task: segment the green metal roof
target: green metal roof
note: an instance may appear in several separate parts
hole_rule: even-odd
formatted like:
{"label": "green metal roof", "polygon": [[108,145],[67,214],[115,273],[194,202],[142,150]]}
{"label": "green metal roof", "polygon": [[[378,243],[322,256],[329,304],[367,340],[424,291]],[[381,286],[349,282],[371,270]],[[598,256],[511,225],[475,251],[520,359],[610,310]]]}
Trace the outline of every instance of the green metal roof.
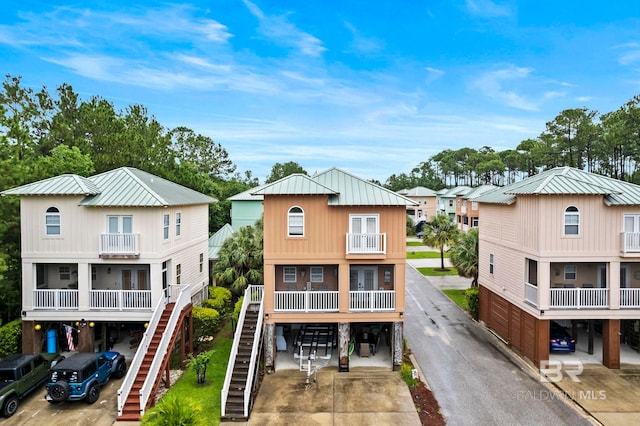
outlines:
{"label": "green metal roof", "polygon": [[264,196],[260,194],[254,194],[254,192],[264,187],[266,185],[261,185],[247,190],[227,198],[227,200],[234,201],[262,201],[264,198]]}
{"label": "green metal roof", "polygon": [[422,186],[419,186],[414,188],[398,191],[398,193],[404,196],[411,197],[422,197],[435,196],[437,195],[436,191]]}
{"label": "green metal roof", "polygon": [[467,186],[457,186],[455,187],[439,191],[438,192],[439,197],[442,198],[454,198],[458,195],[464,195],[472,189],[473,188],[471,188]]}
{"label": "green metal roof", "polygon": [[467,199],[472,200],[476,197],[480,196],[484,193],[492,190],[498,188],[497,186],[493,185],[481,185],[470,190],[465,194],[461,197]]}
{"label": "green metal roof", "polygon": [[303,174],[292,174],[272,183],[265,185],[261,188],[251,193],[257,195],[322,195],[320,194],[333,195],[337,193],[332,189],[317,182],[308,176]]}
{"label": "green metal roof", "polygon": [[11,189],[2,192],[1,195],[16,195],[27,196],[50,195],[96,195],[102,191],[90,179],[73,174],[66,174],[54,177],[35,182]]}
{"label": "green metal roof", "polygon": [[489,192],[476,197],[475,201],[490,203],[512,203],[518,195],[602,195],[608,204],[617,205],[640,205],[640,186],[630,183],[569,167],[558,167],[527,178],[523,180]]}
{"label": "green metal roof", "polygon": [[231,225],[227,223],[209,238],[208,243],[208,247],[209,259],[218,259],[220,249],[226,240],[232,236],[235,231]]}
{"label": "green metal roof", "polygon": [[140,170],[128,167],[123,167],[87,178],[74,175],[63,175],[26,185],[2,192],[6,195],[88,195],[79,204],[85,206],[106,206],[113,207],[118,206],[139,207],[169,206],[213,203],[215,199],[170,181]]}

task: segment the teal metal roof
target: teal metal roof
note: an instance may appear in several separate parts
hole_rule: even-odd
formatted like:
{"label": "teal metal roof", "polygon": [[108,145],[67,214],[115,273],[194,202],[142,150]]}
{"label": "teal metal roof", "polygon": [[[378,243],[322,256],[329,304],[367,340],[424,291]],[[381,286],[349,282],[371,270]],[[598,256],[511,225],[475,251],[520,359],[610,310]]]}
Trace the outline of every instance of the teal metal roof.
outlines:
{"label": "teal metal roof", "polygon": [[6,195],[88,195],[79,204],[85,206],[113,206],[142,207],[170,206],[213,203],[215,199],[175,183],[135,168],[123,167],[87,178],[74,175],[63,175],[26,185],[2,192]]}
{"label": "teal metal roof", "polygon": [[499,188],[498,187],[494,185],[482,185],[472,189],[462,196],[462,198],[473,200],[474,198],[479,196],[486,192]]}
{"label": "teal metal roof", "polygon": [[266,185],[261,185],[247,190],[227,198],[227,200],[234,201],[262,201],[264,198],[264,196],[260,194],[254,194],[254,192],[259,190]]}
{"label": "teal metal roof", "polygon": [[208,247],[209,259],[218,259],[220,249],[226,240],[232,236],[235,231],[231,225],[227,223],[209,238],[208,243]]}
{"label": "teal metal roof", "polygon": [[520,181],[481,195],[475,199],[475,201],[491,203],[512,203],[518,195],[603,195],[606,202],[612,205],[640,205],[640,186],[630,183],[569,167],[558,167],[530,177]]}
{"label": "teal metal roof", "polygon": [[422,186],[417,187],[403,190],[397,192],[401,195],[409,197],[422,197],[435,196],[437,195],[436,191]]}
{"label": "teal metal roof", "polygon": [[11,189],[2,192],[1,195],[16,195],[27,196],[50,195],[95,195],[101,192],[100,188],[93,182],[87,178],[73,174],[66,174],[54,177],[35,182]]}
{"label": "teal metal roof", "polygon": [[438,191],[438,194],[440,198],[454,198],[458,195],[464,195],[472,189],[473,188],[471,188],[467,186],[458,186],[444,190]]}
{"label": "teal metal roof", "polygon": [[272,183],[265,185],[261,188],[251,193],[257,195],[319,195],[323,194],[330,195],[335,195],[337,191],[317,182],[308,176],[303,174],[292,174]]}

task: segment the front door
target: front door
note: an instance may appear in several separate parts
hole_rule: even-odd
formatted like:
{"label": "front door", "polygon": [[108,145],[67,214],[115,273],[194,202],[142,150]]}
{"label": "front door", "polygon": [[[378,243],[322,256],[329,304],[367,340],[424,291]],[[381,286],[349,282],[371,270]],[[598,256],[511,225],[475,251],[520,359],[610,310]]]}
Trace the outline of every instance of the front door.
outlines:
{"label": "front door", "polygon": [[140,290],[148,290],[147,275],[147,271],[145,270],[138,270],[137,273],[137,289]]}
{"label": "front door", "polygon": [[377,267],[351,267],[350,272],[350,291],[365,291],[376,290],[378,289],[377,276]]}
{"label": "front door", "polygon": [[135,285],[132,281],[132,271],[127,269],[123,269],[122,272],[122,290],[131,290],[134,285],[135,287]]}

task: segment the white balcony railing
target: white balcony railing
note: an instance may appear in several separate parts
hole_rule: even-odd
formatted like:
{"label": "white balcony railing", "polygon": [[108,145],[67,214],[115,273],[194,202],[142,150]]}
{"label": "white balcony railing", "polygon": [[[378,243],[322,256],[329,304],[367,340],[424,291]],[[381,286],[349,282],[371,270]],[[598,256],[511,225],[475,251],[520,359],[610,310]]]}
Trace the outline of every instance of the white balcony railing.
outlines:
{"label": "white balcony railing", "polygon": [[530,303],[537,307],[538,304],[538,290],[537,286],[534,285],[529,283],[525,283],[525,300]]}
{"label": "white balcony railing", "polygon": [[349,307],[350,311],[368,311],[372,312],[387,311],[391,311],[395,310],[395,290],[372,290],[370,291],[350,291],[350,303]]}
{"label": "white balcony railing", "polygon": [[90,309],[132,310],[145,309],[151,309],[151,298],[152,300],[151,290],[91,290],[90,295]]}
{"label": "white balcony railing", "polygon": [[99,238],[99,254],[104,255],[140,255],[139,244],[139,234],[108,234],[101,234]]}
{"label": "white balcony railing", "polygon": [[59,310],[78,310],[78,290],[62,289],[36,289],[33,294],[33,303],[34,309]]}
{"label": "white balcony railing", "polygon": [[609,306],[608,299],[608,288],[552,288],[550,291],[550,307],[558,309],[602,308],[606,308]]}
{"label": "white balcony railing", "polygon": [[338,291],[275,291],[274,311],[279,312],[336,312],[339,310]]}
{"label": "white balcony railing", "polygon": [[640,308],[640,288],[624,288],[620,290],[620,307],[625,308]]}
{"label": "white balcony railing", "polygon": [[384,254],[386,251],[386,234],[384,233],[367,234],[359,233],[350,233],[346,235],[347,254]]}
{"label": "white balcony railing", "polygon": [[622,240],[622,252],[640,252],[640,232],[623,232],[621,240]]}

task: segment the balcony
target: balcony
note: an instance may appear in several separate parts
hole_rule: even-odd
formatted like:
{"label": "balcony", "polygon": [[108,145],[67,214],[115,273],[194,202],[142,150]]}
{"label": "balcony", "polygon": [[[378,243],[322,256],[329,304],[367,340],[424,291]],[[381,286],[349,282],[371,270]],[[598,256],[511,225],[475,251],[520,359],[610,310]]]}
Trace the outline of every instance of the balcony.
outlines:
{"label": "balcony", "polygon": [[621,249],[623,253],[640,253],[640,232],[623,232],[621,240],[622,240],[622,247]]}
{"label": "balcony", "polygon": [[395,311],[395,290],[371,290],[369,291],[350,291],[349,309],[353,312],[374,312]]}
{"label": "balcony", "polygon": [[[152,308],[152,298],[150,290],[90,290],[90,303],[89,310],[112,310],[116,311],[150,309]],[[66,289],[39,289],[34,291],[33,298],[34,309],[43,310],[79,310],[78,298],[79,291]]]}
{"label": "balcony", "polygon": [[274,304],[274,312],[338,312],[339,308],[338,295],[339,291],[275,291]]}
{"label": "balcony", "polygon": [[386,234],[384,233],[367,234],[359,233],[350,233],[346,235],[346,248],[347,254],[386,254]]}
{"label": "balcony", "polygon": [[640,308],[640,288],[624,288],[620,290],[620,308]]}
{"label": "balcony", "polygon": [[608,297],[609,288],[550,288],[550,308],[555,309],[589,309],[608,308],[609,304]]}
{"label": "balcony", "polygon": [[140,255],[139,244],[139,234],[110,234],[101,234],[99,238],[99,253],[100,257],[136,257]]}

